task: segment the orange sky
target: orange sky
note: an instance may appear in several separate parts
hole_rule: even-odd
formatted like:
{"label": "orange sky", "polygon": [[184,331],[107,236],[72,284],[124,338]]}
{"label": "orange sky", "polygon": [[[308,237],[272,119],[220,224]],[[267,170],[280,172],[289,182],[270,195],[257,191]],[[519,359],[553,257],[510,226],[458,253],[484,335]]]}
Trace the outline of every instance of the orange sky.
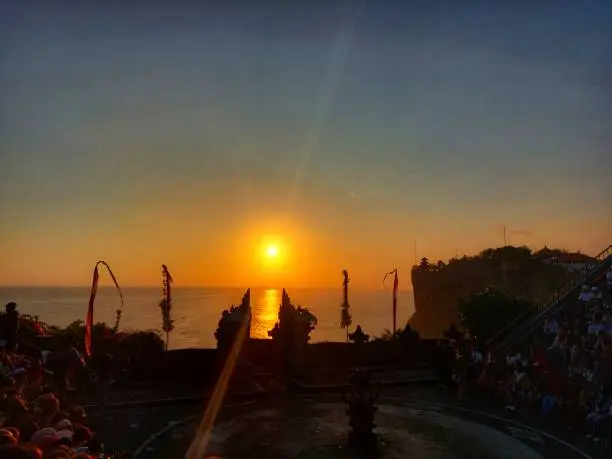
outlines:
{"label": "orange sky", "polygon": [[[413,243],[417,240],[417,256],[447,259],[456,254],[472,254],[486,247],[503,245],[503,225],[476,219],[469,221],[450,217],[445,220],[401,217],[382,219],[376,211],[363,220],[340,210],[321,220],[285,216],[284,218],[245,214],[243,218],[221,206],[210,214],[210,221],[202,215],[188,219],[188,208],[171,210],[163,205],[157,208],[140,208],[140,212],[120,221],[109,218],[106,225],[98,225],[85,219],[77,225],[58,219],[54,224],[10,235],[10,245],[2,245],[0,252],[0,285],[88,285],[95,260],[106,260],[124,286],[158,285],[160,281],[160,264],[168,264],[177,286],[304,287],[337,287],[341,281],[341,269],[348,268],[354,288],[380,288],[384,272],[399,266],[401,282],[409,282],[409,270],[415,256]],[[546,244],[596,254],[607,242],[609,223],[603,220],[586,235],[580,222],[568,218],[542,222],[531,230],[508,227],[507,234],[509,244],[526,244],[535,248]],[[267,245],[278,245],[279,256],[274,259],[264,256]],[[164,222],[163,215],[167,213],[173,215]],[[103,273],[103,282],[109,282]]]}
{"label": "orange sky", "polygon": [[[14,2],[12,14],[0,15],[4,39],[0,64],[0,285],[88,285],[95,261],[107,260],[123,285],[160,285],[160,264],[167,264],[178,286],[339,287],[342,268],[350,272],[353,288],[379,288],[385,272],[399,267],[401,284],[406,285],[415,255],[438,260],[504,245],[502,226],[507,225],[507,242],[512,245],[549,246],[595,254],[612,242],[610,127],[610,33],[609,0],[585,9],[580,2],[534,2],[517,7],[512,2],[450,2],[442,9],[430,4],[371,2],[363,9],[354,2],[276,2],[270,9],[252,1],[242,7],[195,2],[189,7],[133,3],[117,9],[100,2],[84,2],[65,11],[51,3]],[[261,263],[264,243],[278,243],[281,251],[277,264]]]}

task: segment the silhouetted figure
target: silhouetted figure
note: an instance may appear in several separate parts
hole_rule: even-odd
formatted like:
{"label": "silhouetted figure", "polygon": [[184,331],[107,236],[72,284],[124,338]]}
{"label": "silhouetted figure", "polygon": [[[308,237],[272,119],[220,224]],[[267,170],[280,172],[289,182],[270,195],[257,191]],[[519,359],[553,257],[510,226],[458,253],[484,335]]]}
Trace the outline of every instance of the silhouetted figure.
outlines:
{"label": "silhouetted figure", "polygon": [[355,343],[357,344],[361,344],[369,341],[370,337],[370,336],[364,333],[360,325],[358,325],[355,331],[349,335],[349,339]]}
{"label": "silhouetted figure", "polygon": [[459,342],[463,340],[464,336],[464,335],[455,324],[456,323],[452,323],[448,329],[443,332],[443,336],[448,339],[450,340],[454,340]]}
{"label": "silhouetted figure", "polygon": [[10,302],[6,304],[6,311],[4,320],[3,335],[6,342],[6,346],[8,351],[15,351],[17,344],[17,337],[19,326],[19,314],[16,309],[18,305],[14,302]]}

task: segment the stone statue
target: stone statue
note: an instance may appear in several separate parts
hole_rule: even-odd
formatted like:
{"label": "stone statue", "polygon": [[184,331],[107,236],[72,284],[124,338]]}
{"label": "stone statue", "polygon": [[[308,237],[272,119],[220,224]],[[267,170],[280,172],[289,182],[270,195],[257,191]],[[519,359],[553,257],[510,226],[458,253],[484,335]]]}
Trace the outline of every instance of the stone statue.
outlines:
{"label": "stone statue", "polygon": [[349,387],[342,395],[343,399],[347,406],[346,411],[349,418],[349,425],[352,429],[349,433],[348,445],[350,449],[367,457],[371,457],[377,451],[378,441],[377,435],[373,432],[376,426],[374,422],[374,417],[377,410],[375,403],[378,398],[379,390],[371,382],[370,373],[361,369],[357,369],[349,378]]}
{"label": "stone statue", "polygon": [[355,343],[358,344],[362,344],[369,341],[370,337],[369,335],[364,333],[360,325],[358,325],[353,333],[349,334],[349,339]]}
{"label": "stone statue", "polygon": [[317,324],[317,319],[309,310],[298,305],[296,309],[287,293],[283,288],[281,303],[278,314],[278,320],[275,324],[273,329],[268,331],[268,335],[275,341],[281,353],[287,373],[294,373],[298,362],[304,350],[310,339],[310,334]]}
{"label": "stone statue", "polygon": [[250,330],[252,315],[250,304],[250,289],[247,289],[239,306],[232,306],[227,310],[223,310],[215,335],[217,342],[217,347],[223,355],[228,353],[235,340],[241,327],[246,327],[244,339],[250,338]]}

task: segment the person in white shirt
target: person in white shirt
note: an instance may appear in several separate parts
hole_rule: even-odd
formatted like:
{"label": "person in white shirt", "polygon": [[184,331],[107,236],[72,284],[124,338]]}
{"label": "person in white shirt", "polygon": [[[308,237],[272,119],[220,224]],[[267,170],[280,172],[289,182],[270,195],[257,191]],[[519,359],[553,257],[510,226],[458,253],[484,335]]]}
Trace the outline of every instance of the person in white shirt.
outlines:
{"label": "person in white shirt", "polygon": [[556,335],[558,332],[558,324],[555,318],[553,317],[551,318],[546,318],[545,321],[543,328],[544,333],[548,335]]}
{"label": "person in white shirt", "polygon": [[515,366],[522,361],[522,357],[520,353],[517,353],[513,355],[508,355],[506,361],[508,366],[514,367]]}
{"label": "person in white shirt", "polygon": [[593,335],[597,336],[598,335],[600,331],[605,331],[607,327],[606,326],[606,325],[602,323],[602,319],[601,315],[595,314],[591,323],[589,324],[587,332],[589,335]]}
{"label": "person in white shirt", "polygon": [[585,285],[582,285],[582,290],[578,297],[578,300],[582,302],[587,303],[590,301],[592,297],[591,292],[589,286]]}

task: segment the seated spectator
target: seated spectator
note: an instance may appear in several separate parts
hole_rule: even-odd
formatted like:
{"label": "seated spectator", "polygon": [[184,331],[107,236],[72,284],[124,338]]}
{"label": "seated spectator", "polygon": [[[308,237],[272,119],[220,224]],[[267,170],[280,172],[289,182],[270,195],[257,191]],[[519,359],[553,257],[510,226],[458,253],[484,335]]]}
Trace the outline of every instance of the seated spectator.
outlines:
{"label": "seated spectator", "polygon": [[72,430],[59,430],[61,431],[56,431],[57,433],[57,440],[56,445],[65,446],[69,448],[72,448],[73,444],[72,440],[73,434]]}
{"label": "seated spectator", "polygon": [[4,459],[43,459],[42,451],[34,445],[25,443],[19,443],[6,446],[0,448],[0,456]]}
{"label": "seated spectator", "polygon": [[16,425],[19,430],[20,434],[20,441],[29,442],[33,434],[41,428],[34,420],[28,420]]}
{"label": "seated spectator", "polygon": [[67,411],[62,410],[62,404],[52,389],[43,387],[41,379],[36,377],[30,378],[30,370],[33,366],[28,357],[19,353],[11,352],[4,346],[0,350],[0,458],[73,458],[78,454],[83,458],[91,458],[91,452],[97,451],[98,455],[102,453],[100,442],[92,442],[94,436],[91,430],[84,425],[87,421],[86,414],[81,406],[74,407]]}
{"label": "seated spectator", "polygon": [[30,440],[31,443],[36,445],[42,449],[43,451],[52,447],[55,445],[58,439],[57,433],[54,428],[48,427],[44,427],[33,434]]}
{"label": "seated spectator", "polygon": [[0,446],[2,446],[14,444],[18,443],[18,435],[16,436],[13,431],[12,431],[8,429],[0,429]]}
{"label": "seated spectator", "polygon": [[581,292],[578,297],[578,301],[585,303],[589,303],[592,297],[590,287],[587,285],[583,285],[581,291]]}
{"label": "seated spectator", "polygon": [[543,420],[547,420],[550,416],[555,408],[562,402],[561,394],[552,389],[545,384],[540,387],[539,392],[541,397],[540,408],[540,415]]}
{"label": "seated spectator", "polygon": [[589,308],[592,309],[601,308],[603,303],[603,295],[599,288],[597,286],[593,286],[591,289],[591,298],[589,302]]}
{"label": "seated spectator", "polygon": [[56,398],[54,394],[44,394],[39,397],[35,402],[35,408],[39,418],[41,425],[45,427],[49,427],[53,425],[53,421],[55,417],[59,411],[60,407],[58,399]]}
{"label": "seated spectator", "polygon": [[12,383],[13,363],[12,358],[8,351],[7,344],[6,340],[0,340],[0,385],[6,385]]}
{"label": "seated spectator", "polygon": [[590,359],[585,362],[585,365],[581,374],[582,377],[584,381],[588,383],[592,383],[594,381],[595,377],[595,367],[594,363],[592,359]]}
{"label": "seated spectator", "polygon": [[603,389],[597,394],[593,408],[593,409],[587,416],[587,420],[590,430],[587,437],[593,437],[594,441],[598,441],[601,433],[601,427],[612,419],[612,392],[609,387],[604,390]]}
{"label": "seated spectator", "polygon": [[[538,408],[543,419],[560,420],[564,426],[575,429],[595,439],[611,437],[612,431],[612,267],[590,285],[583,285],[578,299],[571,301],[544,319],[540,327],[535,327],[535,335],[528,336],[530,349],[516,347],[498,362],[488,360],[481,371],[473,377],[474,387],[488,394],[493,393],[512,410],[520,408]],[[468,353],[462,359],[474,360]]]}
{"label": "seated spectator", "polygon": [[482,364],[484,360],[484,357],[481,351],[474,345],[472,345],[471,348],[471,352],[472,362],[475,364]]}
{"label": "seated spectator", "polygon": [[73,435],[72,440],[74,447],[77,448],[85,446],[92,440],[93,434],[90,429],[81,425],[79,425],[74,427]]}
{"label": "seated spectator", "polygon": [[510,383],[508,394],[507,392],[508,402],[507,409],[514,411],[521,401],[525,400],[530,387],[530,382],[526,373],[526,369],[522,363],[517,363],[515,367],[514,375]]}
{"label": "seated spectator", "polygon": [[552,341],[557,334],[559,328],[558,323],[555,317],[550,318],[548,316],[545,320],[543,327],[543,331],[546,336]]}
{"label": "seated spectator", "polygon": [[527,365],[527,361],[526,360],[523,356],[520,351],[516,351],[513,355],[509,355],[507,358],[507,362],[508,366],[512,367],[516,367],[519,364],[523,366]]}
{"label": "seated spectator", "polygon": [[597,336],[601,331],[607,332],[607,327],[602,321],[603,317],[601,313],[594,313],[593,318],[587,329],[587,334]]}
{"label": "seated spectator", "polygon": [[87,422],[87,415],[84,410],[82,406],[76,406],[71,409],[69,414],[69,418],[73,423],[74,424],[78,424],[85,425]]}
{"label": "seated spectator", "polygon": [[568,375],[577,377],[582,376],[586,369],[587,356],[581,353],[577,353],[570,357],[570,362],[568,368]]}
{"label": "seated spectator", "polygon": [[25,422],[30,418],[31,411],[26,402],[17,394],[13,394],[7,397],[4,409],[5,421],[5,425],[16,426],[23,422]]}
{"label": "seated spectator", "polygon": [[11,352],[15,350],[17,345],[17,335],[19,328],[19,314],[17,311],[17,304],[14,302],[8,302],[5,307],[6,311],[4,317],[2,335],[6,343],[6,348]]}
{"label": "seated spectator", "polygon": [[71,448],[65,445],[57,445],[51,448],[44,452],[43,459],[73,459],[74,453]]}
{"label": "seated spectator", "polygon": [[542,346],[536,346],[533,356],[533,366],[542,372],[546,372],[549,368],[548,351]]}

